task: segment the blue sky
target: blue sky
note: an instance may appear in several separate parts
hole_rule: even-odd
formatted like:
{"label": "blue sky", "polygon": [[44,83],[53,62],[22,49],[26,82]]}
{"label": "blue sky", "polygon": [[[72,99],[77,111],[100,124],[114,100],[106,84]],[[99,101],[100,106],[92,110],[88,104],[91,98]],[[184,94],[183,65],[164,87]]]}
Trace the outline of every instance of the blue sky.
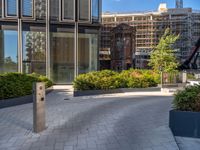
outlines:
{"label": "blue sky", "polygon": [[[175,1],[177,0],[102,0],[103,6],[103,12],[107,11],[114,12],[124,12],[141,11],[157,10],[159,3],[167,3],[167,7],[170,8],[174,8],[175,6]],[[184,7],[190,7],[196,10],[200,10],[200,0],[183,0]]]}

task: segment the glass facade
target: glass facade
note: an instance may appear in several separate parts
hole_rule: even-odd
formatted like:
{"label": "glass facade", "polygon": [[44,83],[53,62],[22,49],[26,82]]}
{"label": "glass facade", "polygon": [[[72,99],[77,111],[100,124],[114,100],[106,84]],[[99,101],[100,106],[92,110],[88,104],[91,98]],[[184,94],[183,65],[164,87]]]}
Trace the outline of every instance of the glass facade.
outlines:
{"label": "glass facade", "polygon": [[16,30],[0,30],[0,73],[9,72],[17,72],[18,70],[18,34]]}
{"label": "glass facade", "polygon": [[17,16],[17,3],[18,5],[17,1],[19,0],[5,0],[6,8],[5,6],[6,10],[6,17],[8,17],[11,16],[9,17],[16,16]]}
{"label": "glass facade", "polygon": [[22,0],[22,16],[25,17],[32,17],[33,15],[33,11],[34,1],[32,0]]}
{"label": "glass facade", "polygon": [[79,46],[78,47],[78,74],[80,74],[95,70],[97,70],[97,66],[98,46],[98,31],[92,30],[84,29],[80,31],[79,30],[78,39],[78,45],[81,45]]}
{"label": "glass facade", "polygon": [[51,49],[50,53],[51,63],[51,78],[55,83],[60,84],[65,84],[70,83],[73,81],[74,77],[74,34],[74,30],[70,31],[61,31],[63,30],[56,32],[51,32]]}
{"label": "glass facade", "polygon": [[82,21],[90,21],[90,9],[91,11],[90,4],[90,0],[79,0],[79,7],[78,5],[79,9],[79,20]]}
{"label": "glass facade", "polygon": [[75,12],[74,14],[75,10],[74,12],[75,6],[75,1],[73,0],[62,0],[63,15],[63,19],[72,20],[76,19],[75,18]]}
{"label": "glass facade", "polygon": [[34,7],[35,11],[34,9],[36,15],[36,19],[41,20],[45,20],[46,18],[46,4],[47,0],[35,0],[35,9]]}
{"label": "glass facade", "polygon": [[99,12],[100,14],[99,5],[99,0],[92,0],[92,21],[97,22],[99,21]]}
{"label": "glass facade", "polygon": [[0,18],[2,18],[2,1],[0,1]]}
{"label": "glass facade", "polygon": [[42,27],[32,27],[34,28],[29,27],[29,29],[27,29],[23,30],[22,35],[22,41],[23,57],[22,61],[23,63],[23,72],[26,73],[32,73],[34,72],[39,74],[46,75],[46,38],[45,27],[42,31]]}
{"label": "glass facade", "polygon": [[34,72],[40,74],[45,75],[49,78],[52,79],[55,84],[71,84],[75,77],[79,74],[98,69],[98,49],[100,24],[99,20],[100,0],[5,0],[2,6],[0,2],[0,8],[4,13],[4,19],[0,21],[0,73],[9,72],[21,72],[29,74]]}
{"label": "glass facade", "polygon": [[59,0],[50,0],[51,5],[50,6],[50,15],[51,21],[58,21],[59,19]]}

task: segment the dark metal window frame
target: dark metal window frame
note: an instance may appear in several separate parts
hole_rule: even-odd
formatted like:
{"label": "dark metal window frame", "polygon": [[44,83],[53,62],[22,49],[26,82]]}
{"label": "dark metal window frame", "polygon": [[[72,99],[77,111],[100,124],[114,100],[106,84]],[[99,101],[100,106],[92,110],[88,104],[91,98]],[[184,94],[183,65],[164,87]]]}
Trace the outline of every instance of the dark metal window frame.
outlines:
{"label": "dark metal window frame", "polygon": [[21,18],[24,20],[35,20],[35,3],[36,1],[35,0],[31,0],[32,2],[32,16],[27,16],[23,15],[23,1],[25,0],[21,0],[21,9],[20,7],[21,11],[20,14],[21,12]]}
{"label": "dark metal window frame", "polygon": [[98,0],[98,19],[94,21],[93,19],[93,1],[95,0],[91,0],[91,7],[90,5],[91,9],[91,19],[92,23],[93,21],[96,23],[101,22],[101,20],[100,17],[101,19],[100,15],[101,13],[100,8],[101,4],[101,0]]}
{"label": "dark metal window frame", "polygon": [[73,0],[73,5],[74,9],[73,10],[74,12],[73,19],[65,19],[64,12],[65,9],[64,0],[60,0],[59,3],[59,18],[60,22],[75,22],[76,10],[76,4],[75,0]]}
{"label": "dark metal window frame", "polygon": [[80,14],[79,5],[81,0],[77,0],[77,18],[78,22],[83,23],[92,23],[92,14],[91,10],[92,12],[91,6],[92,8],[91,1],[92,0],[88,0],[89,11],[88,18],[90,20],[85,21],[80,19],[79,12]]}
{"label": "dark metal window frame", "polygon": [[4,6],[3,4],[5,14],[5,18],[16,19],[19,17],[19,2],[20,1],[16,0],[16,15],[8,15],[8,5],[7,0],[3,0],[4,2]]}

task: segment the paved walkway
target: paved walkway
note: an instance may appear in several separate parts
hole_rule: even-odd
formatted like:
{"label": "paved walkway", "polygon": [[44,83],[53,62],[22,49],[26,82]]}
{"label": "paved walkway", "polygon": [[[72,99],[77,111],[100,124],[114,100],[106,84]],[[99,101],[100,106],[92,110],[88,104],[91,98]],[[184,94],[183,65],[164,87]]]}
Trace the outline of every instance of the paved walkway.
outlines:
{"label": "paved walkway", "polygon": [[200,139],[198,138],[194,138],[180,137],[176,137],[176,140],[180,149],[181,150],[200,150]]}
{"label": "paved walkway", "polygon": [[98,96],[73,98],[70,96],[69,91],[63,90],[57,90],[47,95],[47,130],[39,134],[34,134],[32,131],[32,104],[28,104],[9,108],[0,109],[0,150],[144,150],[177,150],[178,148],[173,137],[171,132],[168,127],[168,112],[171,106],[172,97],[168,96],[161,96],[160,94],[156,93],[127,94],[116,94],[105,96]]}

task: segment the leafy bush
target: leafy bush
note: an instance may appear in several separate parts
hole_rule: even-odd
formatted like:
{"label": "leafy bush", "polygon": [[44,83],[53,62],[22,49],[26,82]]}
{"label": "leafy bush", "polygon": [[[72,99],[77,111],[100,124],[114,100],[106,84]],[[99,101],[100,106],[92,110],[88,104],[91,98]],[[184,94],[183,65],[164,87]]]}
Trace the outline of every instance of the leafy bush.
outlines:
{"label": "leafy bush", "polygon": [[120,87],[120,81],[119,83],[118,73],[117,73],[113,71],[108,70],[105,70],[101,71],[94,71],[86,74],[82,74],[77,77],[74,81],[73,84],[74,84],[74,88],[78,90],[89,90],[106,89],[114,89]]}
{"label": "leafy bush", "polygon": [[196,85],[194,86],[190,86],[185,88],[185,90],[177,92],[175,95],[175,97],[173,103],[175,109],[183,111],[198,111],[199,113],[200,109],[200,85]]}
{"label": "leafy bush", "polygon": [[0,74],[0,100],[3,99],[5,99],[17,97],[28,95],[32,93],[32,86],[34,82],[45,82],[45,86],[48,87],[52,86],[53,84],[49,79],[43,76],[35,74],[29,74],[31,75],[26,74],[16,73],[7,73],[3,74]]}
{"label": "leafy bush", "polygon": [[192,73],[187,73],[187,79],[192,79],[190,80],[196,79],[194,74]]}
{"label": "leafy bush", "polygon": [[79,75],[74,81],[73,84],[75,89],[78,90],[95,90],[102,89],[106,90],[107,89],[126,88],[144,88],[157,86],[157,85],[159,82],[159,74],[149,70],[138,70],[130,69],[132,70],[121,71],[123,72],[119,73],[112,71],[108,70],[89,72],[91,73],[83,74]]}

